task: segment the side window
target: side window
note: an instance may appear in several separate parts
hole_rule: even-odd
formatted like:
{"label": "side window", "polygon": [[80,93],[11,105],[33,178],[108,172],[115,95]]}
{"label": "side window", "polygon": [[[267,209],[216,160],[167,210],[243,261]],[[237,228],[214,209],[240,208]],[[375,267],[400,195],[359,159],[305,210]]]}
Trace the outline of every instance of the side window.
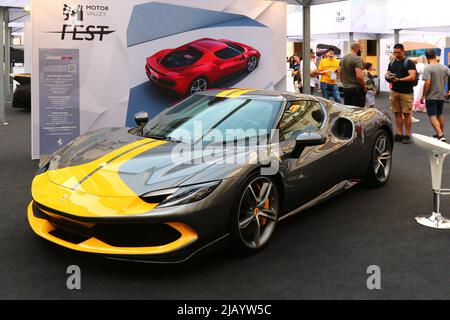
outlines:
{"label": "side window", "polygon": [[284,141],[295,137],[304,132],[313,132],[321,127],[325,119],[325,114],[319,103],[315,101],[293,101],[288,104],[283,115],[280,125],[280,141]]}
{"label": "side window", "polygon": [[222,49],[214,53],[216,56],[222,59],[230,59],[240,55],[242,53],[237,50],[229,47]]}
{"label": "side window", "polygon": [[241,54],[244,53],[245,49],[244,51],[244,48],[241,47],[232,43],[228,42],[226,42],[227,45],[232,48],[235,49],[241,53]]}

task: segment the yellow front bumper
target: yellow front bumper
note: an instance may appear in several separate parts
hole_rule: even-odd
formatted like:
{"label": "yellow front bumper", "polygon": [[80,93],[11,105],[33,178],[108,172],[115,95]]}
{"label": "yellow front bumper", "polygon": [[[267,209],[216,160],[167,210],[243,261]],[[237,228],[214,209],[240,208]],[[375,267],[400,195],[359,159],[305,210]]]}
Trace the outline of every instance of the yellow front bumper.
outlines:
{"label": "yellow front bumper", "polygon": [[84,252],[108,255],[154,255],[165,254],[173,252],[183,248],[191,244],[197,240],[198,236],[196,232],[188,226],[180,223],[168,223],[166,224],[178,231],[182,236],[175,241],[165,245],[152,247],[117,247],[109,245],[93,237],[81,243],[77,244],[72,243],[59,238],[50,233],[56,229],[48,220],[37,218],[33,212],[33,202],[31,202],[28,207],[28,218],[30,226],[37,235],[47,240],[64,247],[74,250]]}

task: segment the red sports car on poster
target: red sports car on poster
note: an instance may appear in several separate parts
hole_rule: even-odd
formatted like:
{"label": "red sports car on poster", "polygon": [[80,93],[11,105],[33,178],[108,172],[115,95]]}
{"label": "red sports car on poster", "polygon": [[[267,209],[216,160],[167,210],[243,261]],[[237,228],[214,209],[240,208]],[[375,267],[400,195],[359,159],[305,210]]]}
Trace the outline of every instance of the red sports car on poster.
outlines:
{"label": "red sports car on poster", "polygon": [[165,49],[155,54],[147,59],[146,71],[147,75],[151,81],[159,86],[169,89],[183,96],[193,94],[207,89],[214,86],[218,81],[222,80],[242,71],[252,72],[258,65],[261,55],[259,51],[247,45],[224,39],[215,40],[215,39],[203,38],[187,44],[175,49]]}

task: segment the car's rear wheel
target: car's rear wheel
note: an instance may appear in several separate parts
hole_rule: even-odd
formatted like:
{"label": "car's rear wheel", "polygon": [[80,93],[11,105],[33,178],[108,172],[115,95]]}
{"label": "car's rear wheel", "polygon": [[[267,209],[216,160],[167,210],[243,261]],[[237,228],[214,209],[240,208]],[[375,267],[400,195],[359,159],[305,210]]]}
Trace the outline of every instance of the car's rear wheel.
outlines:
{"label": "car's rear wheel", "polygon": [[189,88],[188,94],[191,95],[195,94],[196,93],[204,91],[208,89],[208,81],[206,78],[202,77],[195,79],[191,84]]}
{"label": "car's rear wheel", "polygon": [[259,62],[257,57],[255,56],[251,56],[248,61],[247,64],[247,71],[250,72],[254,71],[258,65]]}
{"label": "car's rear wheel", "polygon": [[232,237],[232,249],[238,253],[250,255],[257,252],[266,246],[271,239],[277,225],[279,209],[279,199],[276,184],[271,178],[258,175],[255,174],[249,177],[242,186],[237,198],[237,204],[232,215],[231,235]]}
{"label": "car's rear wheel", "polygon": [[383,130],[377,131],[375,142],[372,148],[372,155],[368,170],[365,179],[366,184],[370,187],[376,188],[384,186],[387,182],[390,176],[392,165],[392,157],[393,147],[392,142],[387,132]]}

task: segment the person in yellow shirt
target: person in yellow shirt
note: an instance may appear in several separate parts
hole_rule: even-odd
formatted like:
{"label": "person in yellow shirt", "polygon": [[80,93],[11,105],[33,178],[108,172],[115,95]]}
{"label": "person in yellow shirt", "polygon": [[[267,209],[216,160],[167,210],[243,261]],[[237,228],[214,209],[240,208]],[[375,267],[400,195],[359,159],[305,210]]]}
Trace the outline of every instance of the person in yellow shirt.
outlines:
{"label": "person in yellow shirt", "polygon": [[323,97],[328,100],[330,96],[334,98],[335,102],[341,103],[341,100],[337,83],[337,77],[339,66],[340,68],[339,61],[335,57],[335,53],[333,49],[329,48],[326,52],[326,58],[322,59],[319,65],[317,74],[321,75],[320,85]]}

